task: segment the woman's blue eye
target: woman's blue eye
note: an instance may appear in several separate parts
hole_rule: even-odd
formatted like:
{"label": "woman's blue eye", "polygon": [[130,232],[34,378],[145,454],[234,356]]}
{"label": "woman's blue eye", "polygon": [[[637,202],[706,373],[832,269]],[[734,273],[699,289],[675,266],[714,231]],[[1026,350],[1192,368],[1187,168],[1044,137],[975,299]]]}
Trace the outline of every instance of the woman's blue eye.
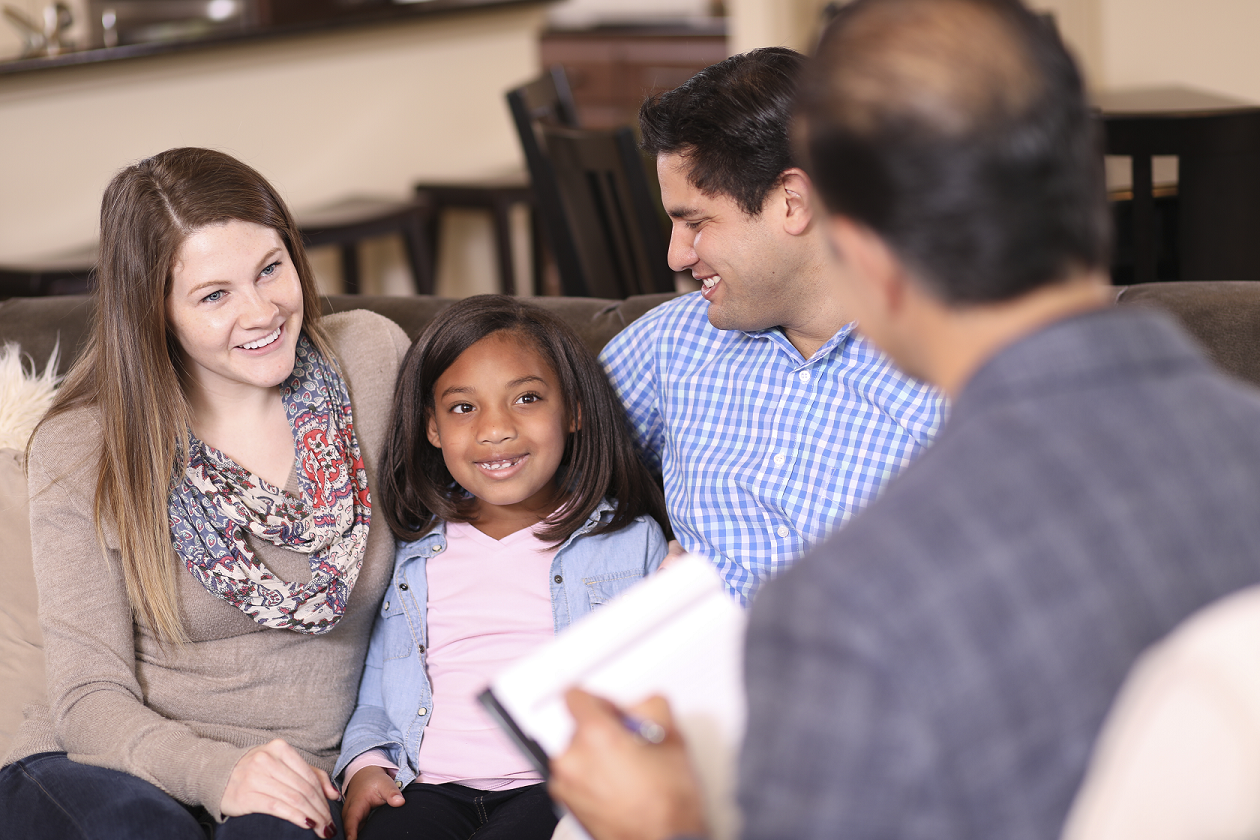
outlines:
{"label": "woman's blue eye", "polygon": [[261,273],[262,276],[272,276],[278,269],[280,262],[276,261],[264,268]]}
{"label": "woman's blue eye", "polygon": [[206,302],[216,302],[222,298],[225,293],[221,290],[218,290],[207,295],[202,300]]}

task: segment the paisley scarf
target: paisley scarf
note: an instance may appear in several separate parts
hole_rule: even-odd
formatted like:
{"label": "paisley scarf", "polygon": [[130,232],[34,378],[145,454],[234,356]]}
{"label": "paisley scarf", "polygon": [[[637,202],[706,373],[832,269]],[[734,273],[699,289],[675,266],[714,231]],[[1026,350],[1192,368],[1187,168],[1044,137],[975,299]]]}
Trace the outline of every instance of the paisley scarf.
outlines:
{"label": "paisley scarf", "polygon": [[[355,432],[348,391],[337,369],[302,335],[298,341],[294,371],[281,387],[283,405],[294,435],[300,497],[267,483],[189,433],[187,468],[169,496],[168,508],[173,545],[191,573],[209,591],[265,626],[317,635],[333,629],[341,618],[363,562],[371,510],[366,474]],[[258,561],[246,542],[247,535],[309,555],[311,580],[304,584],[284,582]]]}

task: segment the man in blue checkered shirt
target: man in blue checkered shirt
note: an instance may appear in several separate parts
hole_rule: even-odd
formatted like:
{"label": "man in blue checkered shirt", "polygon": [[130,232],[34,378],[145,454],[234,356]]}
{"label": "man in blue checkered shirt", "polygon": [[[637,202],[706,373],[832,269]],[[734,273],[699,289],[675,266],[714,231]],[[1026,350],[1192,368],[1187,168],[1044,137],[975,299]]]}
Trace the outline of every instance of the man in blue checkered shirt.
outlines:
{"label": "man in blue checkered shirt", "polygon": [[759,584],[778,573],[872,500],[887,481],[929,444],[944,416],[940,393],[904,374],[857,333],[835,283],[836,266],[811,202],[811,181],[796,164],[787,131],[790,105],[804,57],[790,50],[772,47],[737,56],[702,71],[682,86],[645,103],[640,114],[644,149],[656,157],[663,202],[673,224],[668,260],[675,271],[690,271],[704,288],[656,308],[616,336],[600,357],[625,407],[644,459],[662,472],[671,522],[682,547],[714,561],[733,595],[747,605]]}

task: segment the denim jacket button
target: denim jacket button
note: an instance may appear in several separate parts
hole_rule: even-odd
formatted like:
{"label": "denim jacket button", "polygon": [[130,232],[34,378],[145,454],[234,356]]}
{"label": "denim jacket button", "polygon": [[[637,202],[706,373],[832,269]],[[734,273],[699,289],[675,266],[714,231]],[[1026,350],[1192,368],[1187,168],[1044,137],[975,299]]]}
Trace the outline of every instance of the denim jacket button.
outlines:
{"label": "denim jacket button", "polygon": [[443,550],[445,546],[440,544],[433,547],[433,552],[438,553]]}
{"label": "denim jacket button", "polygon": [[418,716],[422,716],[426,715],[428,711],[426,707],[420,707],[418,711]]}
{"label": "denim jacket button", "polygon": [[399,589],[403,591],[405,591],[409,589],[408,584],[404,582],[404,583],[399,584]]}
{"label": "denim jacket button", "polygon": [[390,608],[390,603],[389,601],[385,601],[383,605],[383,610],[387,613]]}
{"label": "denim jacket button", "polygon": [[562,583],[563,579],[561,575],[557,575],[555,576],[554,577],[554,582],[558,584]]}

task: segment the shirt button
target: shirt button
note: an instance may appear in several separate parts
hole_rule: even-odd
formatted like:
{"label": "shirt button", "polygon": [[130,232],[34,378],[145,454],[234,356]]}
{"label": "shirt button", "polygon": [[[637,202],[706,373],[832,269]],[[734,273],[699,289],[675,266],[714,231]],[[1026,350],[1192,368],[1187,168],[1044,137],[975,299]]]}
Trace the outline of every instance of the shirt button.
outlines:
{"label": "shirt button", "polygon": [[418,716],[425,716],[428,712],[427,707],[420,707],[418,711]]}
{"label": "shirt button", "polygon": [[418,644],[418,649],[420,653],[424,653],[425,651],[425,646],[422,644]]}
{"label": "shirt button", "polygon": [[409,589],[408,584],[404,582],[399,585],[399,589],[403,591],[405,591]]}
{"label": "shirt button", "polygon": [[388,611],[390,608],[390,603],[389,601],[385,601],[383,605],[383,607],[384,611]]}
{"label": "shirt button", "polygon": [[446,547],[443,545],[439,544],[433,548],[433,552],[436,553],[440,552]]}
{"label": "shirt button", "polygon": [[786,525],[780,525],[777,530],[778,536],[784,538],[788,537],[790,532]]}
{"label": "shirt button", "polygon": [[811,372],[807,370],[803,371],[798,373],[799,380],[803,383],[808,383],[811,378]]}
{"label": "shirt button", "polygon": [[563,579],[561,575],[557,575],[553,578],[555,583],[559,584],[563,582]]}
{"label": "shirt button", "polygon": [[782,466],[786,460],[786,456],[782,454],[776,454],[773,458],[775,465]]}

